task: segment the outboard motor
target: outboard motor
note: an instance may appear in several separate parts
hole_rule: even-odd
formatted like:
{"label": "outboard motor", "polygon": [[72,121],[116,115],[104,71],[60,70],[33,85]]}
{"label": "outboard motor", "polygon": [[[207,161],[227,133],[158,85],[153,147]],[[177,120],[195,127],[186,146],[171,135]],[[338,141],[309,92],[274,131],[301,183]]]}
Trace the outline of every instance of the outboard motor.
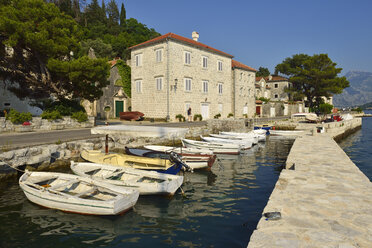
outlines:
{"label": "outboard motor", "polygon": [[179,154],[176,153],[172,151],[170,153],[170,161],[174,163],[180,164],[188,171],[193,172],[192,168],[183,162]]}

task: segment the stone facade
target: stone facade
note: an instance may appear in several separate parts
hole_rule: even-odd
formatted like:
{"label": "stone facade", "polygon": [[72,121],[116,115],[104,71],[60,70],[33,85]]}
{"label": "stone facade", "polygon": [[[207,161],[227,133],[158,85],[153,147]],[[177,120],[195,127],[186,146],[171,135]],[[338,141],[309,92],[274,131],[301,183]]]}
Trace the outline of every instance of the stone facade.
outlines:
{"label": "stone facade", "polygon": [[270,98],[271,101],[288,101],[290,97],[289,98],[289,94],[284,90],[289,87],[290,87],[290,83],[287,78],[286,78],[279,76],[274,75],[274,76],[270,75],[270,76],[264,78],[262,77],[257,77],[256,80],[256,84],[260,87],[256,87],[256,91],[257,96],[261,97]]}
{"label": "stone facade", "polygon": [[[138,45],[131,48],[132,88],[132,110],[143,112],[146,117],[161,118],[165,118],[168,116],[170,120],[175,120],[175,116],[179,114],[186,116],[188,107],[192,108],[192,115],[201,114],[204,119],[210,119],[219,113],[224,118],[234,111],[232,95],[233,90],[232,73],[231,65],[233,56],[217,50],[196,41],[192,40],[170,33],[165,35],[144,43]],[[244,104],[250,104],[251,100],[245,100],[238,98],[237,105],[242,108],[234,110],[242,116]],[[244,89],[248,92],[248,86]],[[248,110],[248,114],[252,112]]]}
{"label": "stone facade", "polygon": [[249,118],[254,117],[255,111],[255,76],[256,70],[253,69],[233,60],[232,67],[232,97],[233,101],[232,112],[236,118],[242,117]]}

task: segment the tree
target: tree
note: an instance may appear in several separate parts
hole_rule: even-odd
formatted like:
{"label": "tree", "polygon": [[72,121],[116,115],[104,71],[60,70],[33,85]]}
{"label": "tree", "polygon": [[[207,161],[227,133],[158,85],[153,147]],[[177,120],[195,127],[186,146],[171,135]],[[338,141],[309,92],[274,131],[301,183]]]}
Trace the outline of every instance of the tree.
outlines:
{"label": "tree", "polygon": [[[20,98],[28,97],[32,99],[48,98],[52,95],[58,98],[73,97],[83,97],[90,100],[98,98],[102,93],[100,89],[106,85],[102,77],[107,75],[109,68],[106,62],[101,60],[91,61],[87,59],[76,59],[72,54],[78,54],[81,33],[79,27],[72,17],[61,12],[54,4],[46,3],[42,0],[21,0],[17,1],[10,1],[5,5],[0,5],[0,55],[0,79],[11,83],[9,88]],[[79,73],[83,75],[77,80]]]}
{"label": "tree", "polygon": [[259,69],[256,73],[256,76],[259,77],[266,77],[270,75],[270,70],[269,72],[268,68],[263,67],[259,67]]}
{"label": "tree", "polygon": [[100,38],[93,40],[89,39],[85,41],[81,41],[81,52],[80,50],[81,55],[87,55],[90,48],[93,48],[94,51],[96,56],[99,58],[106,58],[111,59],[114,55],[112,48],[113,47],[109,44],[104,43]]}
{"label": "tree", "polygon": [[125,31],[126,23],[126,11],[124,5],[124,4],[123,2],[121,6],[120,17],[120,25]]}
{"label": "tree", "polygon": [[108,30],[110,34],[114,34],[115,35],[119,34],[120,30],[119,25],[119,18],[120,18],[119,14],[119,10],[115,0],[110,0],[110,2],[108,3],[106,11],[107,11],[108,19],[107,23],[108,27]]}
{"label": "tree", "polygon": [[349,87],[349,83],[345,77],[338,77],[338,75],[342,70],[342,68],[336,68],[336,64],[329,58],[327,54],[316,54],[312,56],[304,54],[297,54],[287,58],[283,62],[275,67],[275,74],[280,73],[289,76],[289,80],[293,85],[286,91],[296,94],[297,96],[306,97],[306,102],[309,107],[313,109],[318,109],[320,104],[323,103],[322,97],[329,97],[334,94],[341,94],[344,88]]}

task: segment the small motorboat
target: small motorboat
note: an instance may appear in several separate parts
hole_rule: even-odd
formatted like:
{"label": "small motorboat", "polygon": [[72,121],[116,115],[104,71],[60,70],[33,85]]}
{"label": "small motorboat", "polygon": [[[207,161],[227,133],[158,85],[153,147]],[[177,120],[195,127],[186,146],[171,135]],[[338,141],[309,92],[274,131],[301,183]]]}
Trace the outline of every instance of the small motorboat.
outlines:
{"label": "small motorboat", "polygon": [[270,136],[298,136],[303,134],[305,132],[301,130],[271,130],[270,132]]}
{"label": "small motorboat", "polygon": [[142,170],[101,164],[91,163],[76,163],[71,160],[71,170],[76,174],[80,176],[89,177],[98,181],[102,181],[108,183],[119,186],[130,187],[139,191],[140,195],[160,194],[173,195],[182,184],[183,182],[183,176],[173,175],[151,171]]}
{"label": "small motorboat", "polygon": [[259,140],[258,135],[253,135],[255,134],[242,136],[232,135],[228,134],[224,132],[223,132],[219,134],[209,134],[209,136],[215,138],[224,139],[246,141],[252,142],[253,146],[255,144],[258,144]]}
{"label": "small motorboat", "polygon": [[19,184],[28,199],[34,203],[45,207],[69,212],[94,215],[116,215],[129,210],[136,204],[139,196],[139,191],[135,189],[121,187],[99,181],[89,178],[65,173],[47,172],[33,172],[27,171],[19,178]]}
{"label": "small motorboat", "polygon": [[246,140],[228,139],[222,138],[208,137],[200,136],[203,141],[215,143],[230,144],[235,144],[240,146],[240,149],[244,149],[243,150],[251,148],[253,144],[252,140],[244,139]]}
{"label": "small motorboat", "polygon": [[113,153],[109,153],[107,154],[104,152],[96,150],[83,150],[81,153],[81,157],[87,161],[94,163],[101,164],[105,164],[124,167],[147,170],[155,170],[162,173],[173,174],[177,174],[181,170],[183,166],[187,168],[188,166],[180,159],[178,155],[173,153],[171,157],[172,161],[168,159],[142,157],[125,154]]}
{"label": "small motorboat", "polygon": [[132,120],[139,121],[144,119],[144,114],[141,112],[135,111],[132,111],[128,112],[119,112],[119,116],[120,120],[130,120],[130,121]]}
{"label": "small motorboat", "polygon": [[[192,154],[178,153],[178,154],[183,162],[187,165],[193,170],[198,169],[211,168],[215,161],[216,157],[216,155],[202,155]],[[131,148],[127,147],[126,148],[126,153],[130,155],[147,157],[158,158],[166,159],[170,159],[170,153],[159,152],[146,149]]]}
{"label": "small motorboat", "polygon": [[249,132],[245,133],[231,132],[220,132],[221,135],[233,136],[234,137],[242,139],[251,138],[253,137],[254,139],[253,141],[256,145],[258,142],[262,142],[266,141],[266,130],[262,129],[258,130],[253,130]]}
{"label": "small motorboat", "polygon": [[145,145],[144,148],[149,150],[167,153],[174,152],[180,154],[188,154],[207,155],[213,155],[213,151],[211,151],[208,149],[197,148],[187,147],[173,147],[169,146],[151,145]]}
{"label": "small motorboat", "polygon": [[207,149],[211,151],[215,154],[231,154],[235,155],[240,154],[241,146],[240,146],[236,144],[222,143],[210,142],[198,141],[186,139],[181,139],[182,142],[185,147],[199,148],[203,149]]}

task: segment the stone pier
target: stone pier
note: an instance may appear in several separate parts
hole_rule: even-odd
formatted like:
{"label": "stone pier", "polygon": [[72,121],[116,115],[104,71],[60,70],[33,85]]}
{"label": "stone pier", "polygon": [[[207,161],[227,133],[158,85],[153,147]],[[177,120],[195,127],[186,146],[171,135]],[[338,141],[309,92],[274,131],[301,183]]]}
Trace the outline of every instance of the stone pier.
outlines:
{"label": "stone pier", "polygon": [[257,228],[252,235],[248,247],[252,248],[261,247],[326,247],[343,248],[372,247],[372,185],[369,180],[358,168],[338,145],[333,138],[356,126],[349,123],[342,125],[342,131],[336,130],[323,134],[305,135],[296,139],[288,157],[286,167],[282,172],[265,208],[263,214],[269,212],[281,212],[281,218],[277,220],[269,220],[263,216],[259,222]]}

